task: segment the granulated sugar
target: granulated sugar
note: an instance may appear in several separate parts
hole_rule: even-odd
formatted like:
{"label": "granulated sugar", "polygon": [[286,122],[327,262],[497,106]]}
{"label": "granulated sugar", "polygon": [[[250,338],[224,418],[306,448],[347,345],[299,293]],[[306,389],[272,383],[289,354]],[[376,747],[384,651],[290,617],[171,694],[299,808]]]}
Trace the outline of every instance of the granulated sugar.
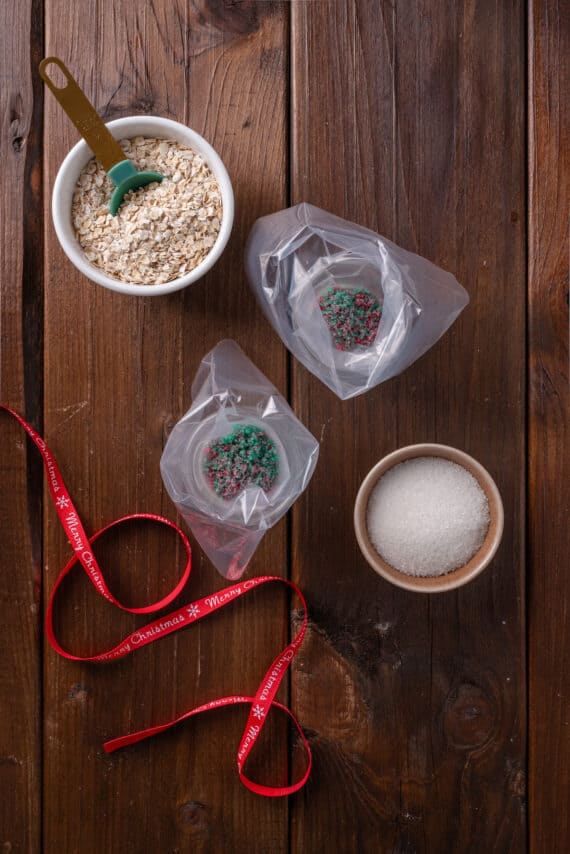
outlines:
{"label": "granulated sugar", "polygon": [[367,526],[371,542],[383,559],[398,571],[414,576],[432,576],[444,574],[463,566],[478,550],[484,541],[490,520],[488,500],[476,479],[462,466],[441,458],[431,457],[419,457],[394,466],[381,477],[370,496],[367,511]]}

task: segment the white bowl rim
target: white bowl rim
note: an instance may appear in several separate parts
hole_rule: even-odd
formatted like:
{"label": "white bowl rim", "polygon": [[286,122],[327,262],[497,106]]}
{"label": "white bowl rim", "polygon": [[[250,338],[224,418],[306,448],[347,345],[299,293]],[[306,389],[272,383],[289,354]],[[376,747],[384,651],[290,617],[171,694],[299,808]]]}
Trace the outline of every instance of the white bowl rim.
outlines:
{"label": "white bowl rim", "polygon": [[65,183],[73,171],[76,179],[84,165],[94,155],[85,140],[79,140],[65,157],[57,173],[52,192],[52,216],[57,237],[66,255],[81,273],[94,282],[114,291],[134,296],[155,296],[167,294],[182,289],[195,282],[208,272],[224,251],[231,232],[234,216],[234,194],[229,174],[219,155],[206,139],[188,126],[173,120],[151,115],[134,115],[116,119],[105,124],[117,140],[135,126],[146,126],[145,131],[131,130],[133,136],[154,133],[159,137],[170,138],[183,136],[188,145],[202,155],[212,170],[221,189],[223,210],[220,230],[213,248],[202,262],[186,275],[166,283],[144,285],[122,282],[109,276],[88,262],[75,237],[70,237],[69,231],[72,227],[67,219],[68,214],[62,210],[61,197]]}

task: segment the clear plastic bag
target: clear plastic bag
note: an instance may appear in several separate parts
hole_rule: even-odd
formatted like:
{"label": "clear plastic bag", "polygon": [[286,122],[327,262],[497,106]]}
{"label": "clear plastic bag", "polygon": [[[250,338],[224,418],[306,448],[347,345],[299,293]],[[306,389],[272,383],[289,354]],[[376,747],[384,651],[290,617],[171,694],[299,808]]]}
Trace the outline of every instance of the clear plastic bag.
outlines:
{"label": "clear plastic bag", "polygon": [[[234,580],[241,576],[266,530],[278,521],[307,486],[317,463],[319,444],[309,431],[302,425],[278,391],[248,358],[234,341],[223,340],[203,358],[192,385],[192,406],[172,430],[161,457],[161,474],[168,493],[208,557],[224,577]],[[252,478],[264,484],[246,482]]]}
{"label": "clear plastic bag", "polygon": [[289,350],[343,400],[353,397],[400,373],[428,350],[447,330],[469,301],[467,293],[451,274],[369,230],[306,203],[260,218],[254,225],[246,249],[246,269],[250,283],[267,317]]}

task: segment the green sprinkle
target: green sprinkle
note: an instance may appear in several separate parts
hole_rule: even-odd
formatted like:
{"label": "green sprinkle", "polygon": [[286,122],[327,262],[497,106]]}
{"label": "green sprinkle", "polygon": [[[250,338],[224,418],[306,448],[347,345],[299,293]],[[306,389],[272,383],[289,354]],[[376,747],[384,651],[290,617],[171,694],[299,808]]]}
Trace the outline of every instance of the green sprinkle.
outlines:
{"label": "green sprinkle", "polygon": [[253,425],[241,425],[233,428],[230,434],[215,441],[205,449],[204,471],[214,491],[224,499],[231,499],[249,485],[260,486],[266,493],[270,490],[279,474],[279,460],[275,444],[263,430]]}
{"label": "green sprinkle", "polygon": [[343,351],[350,350],[357,346],[368,346],[373,343],[376,336],[382,312],[380,303],[372,293],[365,289],[345,289],[337,287],[330,287],[319,299],[319,305],[332,337],[334,346]]}

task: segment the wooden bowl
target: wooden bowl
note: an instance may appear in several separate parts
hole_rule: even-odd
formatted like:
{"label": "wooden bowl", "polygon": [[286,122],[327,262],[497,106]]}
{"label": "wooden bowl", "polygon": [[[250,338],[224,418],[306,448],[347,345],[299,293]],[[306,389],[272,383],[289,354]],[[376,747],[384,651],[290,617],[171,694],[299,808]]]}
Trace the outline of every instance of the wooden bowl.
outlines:
{"label": "wooden bowl", "polygon": [[[501,541],[504,523],[504,511],[500,494],[494,481],[483,466],[467,454],[453,447],[436,444],[417,444],[401,448],[385,457],[372,468],[362,483],[355,502],[354,515],[355,533],[361,550],[369,565],[379,574],[397,586],[408,590],[426,593],[436,593],[456,588],[467,583],[480,574],[493,558]],[[367,511],[370,494],[381,477],[391,468],[400,463],[418,457],[439,457],[461,465],[476,479],[486,496],[489,504],[490,524],[484,541],[480,548],[466,564],[453,571],[438,576],[416,577],[399,571],[386,562],[377,552],[369,537],[367,523]]]}

